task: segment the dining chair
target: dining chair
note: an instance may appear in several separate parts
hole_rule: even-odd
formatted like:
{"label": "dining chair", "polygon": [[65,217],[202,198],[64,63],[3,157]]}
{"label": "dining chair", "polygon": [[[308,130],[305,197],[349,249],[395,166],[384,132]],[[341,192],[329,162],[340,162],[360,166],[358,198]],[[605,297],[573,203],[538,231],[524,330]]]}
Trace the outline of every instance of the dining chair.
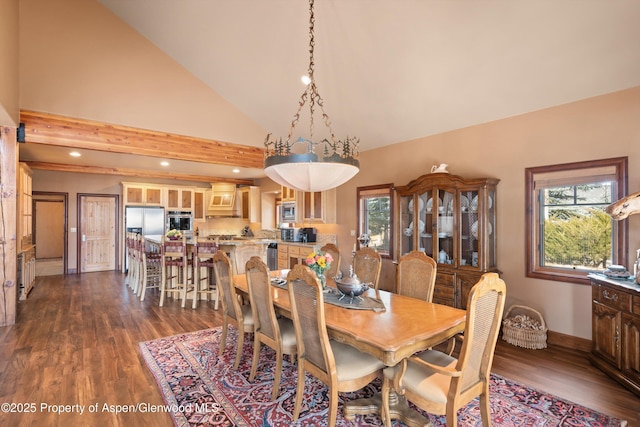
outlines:
{"label": "dining chair", "polygon": [[355,273],[362,283],[372,283],[375,290],[378,290],[378,285],[382,262],[380,254],[375,249],[368,247],[363,247],[356,252],[353,261],[353,267]]}
{"label": "dining chair", "polygon": [[304,396],[305,380],[305,373],[308,372],[329,386],[329,413],[328,426],[333,427],[336,423],[338,400],[338,393],[355,391],[360,389],[381,375],[384,364],[375,357],[346,344],[329,339],[325,321],[324,295],[322,287],[314,272],[306,265],[296,264],[288,275],[287,280],[291,309],[298,347],[298,378],[294,411],[294,422],[299,417]]}
{"label": "dining chair", "polygon": [[398,261],[396,277],[396,293],[430,302],[432,302],[436,278],[437,264],[435,260],[422,251],[412,251],[400,257]]}
{"label": "dining chair", "polygon": [[272,400],[276,399],[279,393],[284,353],[294,358],[297,350],[295,330],[291,319],[276,315],[274,304],[268,267],[260,257],[254,256],[246,263],[246,274],[250,303],[255,327],[253,358],[249,381],[253,381],[256,376],[261,345],[265,344],[276,351],[276,368],[272,396]]}
{"label": "dining chair", "polygon": [[338,248],[335,244],[331,243],[327,243],[319,249],[325,253],[330,254],[333,259],[333,261],[330,266],[330,268],[325,271],[325,277],[334,278],[340,270],[341,260],[341,256]]}
{"label": "dining chair", "polygon": [[218,244],[213,241],[207,240],[200,240],[196,238],[193,248],[194,280],[194,295],[191,308],[195,309],[201,296],[205,296],[207,300],[211,297],[214,301],[214,309],[217,310],[219,305],[219,296],[217,283],[215,279],[215,274],[213,270],[213,256],[218,250]]}
{"label": "dining chair", "polygon": [[149,246],[146,240],[143,236],[139,236],[138,238],[139,270],[139,286],[137,294],[140,298],[141,301],[144,301],[146,293],[148,289],[159,289],[161,285],[162,275],[162,259],[161,252],[155,251]]}
{"label": "dining chair", "polygon": [[181,308],[186,307],[186,302],[187,294],[190,289],[190,270],[192,265],[189,261],[186,240],[184,236],[180,239],[176,240],[167,239],[162,235],[161,246],[161,257],[162,267],[160,288],[161,292],[159,306],[162,307],[166,296],[178,296],[181,300]]}
{"label": "dining chair", "polygon": [[457,426],[457,410],[479,396],[482,422],[485,427],[491,426],[489,399],[489,382],[494,352],[500,328],[505,303],[506,287],[504,281],[500,279],[497,273],[485,273],[470,291],[466,313],[466,322],[461,350],[458,359],[436,350],[427,350],[402,361],[399,368],[391,367],[385,369],[382,388],[382,416],[386,426],[391,426],[391,416],[389,408],[389,392],[391,388],[404,395],[413,404],[427,412],[439,415],[446,415],[446,426],[451,427]]}
{"label": "dining chair", "polygon": [[222,296],[221,303],[223,314],[223,327],[220,341],[219,354],[222,355],[225,347],[230,322],[235,324],[238,330],[237,351],[234,365],[234,369],[238,369],[242,354],[245,333],[254,333],[255,327],[251,306],[248,304],[240,304],[240,300],[235,290],[232,266],[230,260],[224,251],[218,251],[213,257],[214,270],[217,285]]}
{"label": "dining chair", "polygon": [[266,261],[264,249],[264,245],[253,243],[244,243],[244,244],[236,246],[234,250],[234,274],[245,274],[245,270],[247,261],[253,256],[257,256]]}

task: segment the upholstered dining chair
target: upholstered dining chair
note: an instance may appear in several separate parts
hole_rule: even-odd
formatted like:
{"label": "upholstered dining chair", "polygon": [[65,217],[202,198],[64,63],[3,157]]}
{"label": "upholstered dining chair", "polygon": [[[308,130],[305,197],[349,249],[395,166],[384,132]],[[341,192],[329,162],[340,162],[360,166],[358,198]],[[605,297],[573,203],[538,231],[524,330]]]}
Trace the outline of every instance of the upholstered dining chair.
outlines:
{"label": "upholstered dining chair", "polygon": [[391,367],[385,369],[382,388],[382,416],[386,426],[391,426],[389,406],[389,392],[392,387],[398,392],[404,394],[409,401],[425,411],[439,415],[446,415],[446,426],[451,427],[457,426],[457,410],[479,396],[482,422],[485,427],[491,426],[489,399],[489,381],[494,352],[504,309],[506,290],[505,282],[500,279],[497,273],[485,273],[470,291],[467,308],[464,338],[458,359],[436,350],[426,350],[402,362],[398,370]]}
{"label": "upholstered dining chair", "polygon": [[397,268],[396,293],[430,302],[432,302],[435,285],[437,266],[436,261],[421,251],[412,251],[399,258]]}
{"label": "upholstered dining chair", "polygon": [[253,243],[244,243],[244,244],[236,246],[234,250],[234,268],[235,266],[234,274],[245,274],[245,270],[247,261],[253,256],[257,256],[264,260],[265,260],[265,252],[264,245]]}
{"label": "upholstered dining chair", "polygon": [[196,309],[199,297],[213,298],[214,304],[214,309],[217,310],[219,305],[219,296],[218,287],[215,278],[215,274],[213,270],[213,256],[218,250],[218,244],[213,241],[207,240],[200,240],[196,238],[193,248],[194,282],[194,295],[191,308]]}
{"label": "upholstered dining chair", "polygon": [[235,324],[238,330],[237,351],[234,365],[234,369],[238,369],[242,354],[245,333],[254,333],[254,321],[250,304],[241,304],[235,289],[231,262],[224,251],[218,251],[213,257],[214,270],[217,284],[222,296],[221,300],[223,315],[223,328],[220,343],[219,354],[222,354],[226,345],[226,340],[230,321]]}
{"label": "upholstered dining chair", "polygon": [[369,247],[363,247],[356,252],[353,262],[354,272],[362,283],[373,283],[373,287],[378,291],[378,284],[382,263],[381,255],[374,249]]}
{"label": "upholstered dining chair", "polygon": [[271,289],[270,276],[267,266],[260,257],[254,256],[246,263],[246,274],[250,301],[255,328],[253,358],[249,381],[253,381],[256,376],[261,345],[265,344],[276,351],[276,368],[272,396],[272,400],[276,399],[279,393],[283,361],[283,354],[295,356],[297,349],[295,332],[292,320],[285,317],[278,317],[275,311]]}
{"label": "upholstered dining chair", "polygon": [[334,278],[340,270],[341,258],[340,253],[338,248],[335,244],[331,243],[327,243],[319,249],[325,253],[330,254],[333,259],[333,261],[330,266],[330,268],[325,271],[325,277]]}
{"label": "upholstered dining chair", "polygon": [[311,269],[307,265],[298,264],[288,273],[287,284],[290,298],[291,310],[298,344],[298,378],[294,411],[294,421],[298,419],[304,395],[305,371],[309,373],[329,386],[329,413],[328,426],[335,426],[337,414],[338,392],[349,392],[359,390],[380,375],[384,365],[380,360],[349,345],[329,339],[325,321],[324,296],[322,286]]}

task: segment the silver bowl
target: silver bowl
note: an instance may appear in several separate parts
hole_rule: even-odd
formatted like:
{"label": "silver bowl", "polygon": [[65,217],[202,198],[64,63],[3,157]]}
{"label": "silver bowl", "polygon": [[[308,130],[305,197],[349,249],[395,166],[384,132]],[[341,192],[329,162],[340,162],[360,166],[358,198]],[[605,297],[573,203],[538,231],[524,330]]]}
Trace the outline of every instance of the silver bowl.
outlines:
{"label": "silver bowl", "polygon": [[343,295],[348,296],[352,298],[359,296],[365,292],[369,289],[368,283],[361,283],[359,279],[355,276],[351,277],[341,278],[335,278],[336,285],[338,289]]}

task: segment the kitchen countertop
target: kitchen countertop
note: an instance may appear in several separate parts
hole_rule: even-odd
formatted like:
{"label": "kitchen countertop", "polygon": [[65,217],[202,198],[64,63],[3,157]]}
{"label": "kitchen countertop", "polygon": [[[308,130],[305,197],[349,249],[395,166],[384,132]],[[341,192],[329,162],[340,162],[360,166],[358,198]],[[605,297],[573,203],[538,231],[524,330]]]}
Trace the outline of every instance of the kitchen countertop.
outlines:
{"label": "kitchen countertop", "polygon": [[[223,240],[219,240],[217,245],[238,246],[248,243],[267,244],[274,243],[278,243],[278,241],[273,239],[247,238],[237,238],[239,239]],[[162,239],[162,235],[144,235],[145,239],[150,241],[156,243],[160,244]],[[194,238],[189,239],[188,237],[187,243],[194,243]]]}
{"label": "kitchen countertop", "polygon": [[313,247],[322,246],[322,244],[318,242],[306,242],[308,243],[302,242],[298,242],[282,241],[278,241],[279,244],[296,246],[309,247]]}
{"label": "kitchen countertop", "polygon": [[[225,240],[219,240],[217,245],[224,246],[240,246],[247,243],[268,244],[275,243],[279,244],[306,247],[318,247],[324,244],[320,242],[299,242],[283,241],[279,239],[257,238],[252,238],[240,237],[235,239]],[[162,235],[144,235],[145,239],[158,244],[161,242]],[[193,239],[187,239],[187,243],[193,243]],[[204,239],[201,236],[200,239]]]}

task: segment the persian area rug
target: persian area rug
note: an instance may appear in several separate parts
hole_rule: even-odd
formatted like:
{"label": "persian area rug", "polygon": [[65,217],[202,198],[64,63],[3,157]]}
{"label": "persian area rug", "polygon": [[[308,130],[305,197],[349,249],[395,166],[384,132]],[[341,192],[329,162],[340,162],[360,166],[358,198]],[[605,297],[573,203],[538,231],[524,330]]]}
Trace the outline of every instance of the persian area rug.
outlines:
{"label": "persian area rug", "polygon": [[[275,365],[275,352],[266,346],[262,347],[256,380],[248,382],[251,365],[253,339],[246,339],[240,366],[237,371],[233,369],[235,354],[237,331],[233,326],[229,331],[226,348],[222,355],[218,354],[221,328],[217,328],[178,335],[140,343],[142,355],[160,388],[168,409],[176,426],[324,426],[328,415],[328,389],[324,384],[307,374],[303,406],[298,422],[292,422],[297,378],[297,367],[285,356],[280,393],[276,401],[271,402],[272,382]],[[627,423],[576,404],[514,382],[492,373],[490,386],[492,419],[494,427],[624,427]],[[342,415],[342,403],[347,400],[371,396],[380,390],[380,380],[355,393],[341,393],[338,408],[337,426],[381,426],[381,420],[377,415],[357,416],[353,422],[345,420]],[[459,426],[482,426],[477,398],[458,412]],[[445,417],[426,414],[435,427],[446,426]],[[394,426],[404,425],[395,419]]]}

